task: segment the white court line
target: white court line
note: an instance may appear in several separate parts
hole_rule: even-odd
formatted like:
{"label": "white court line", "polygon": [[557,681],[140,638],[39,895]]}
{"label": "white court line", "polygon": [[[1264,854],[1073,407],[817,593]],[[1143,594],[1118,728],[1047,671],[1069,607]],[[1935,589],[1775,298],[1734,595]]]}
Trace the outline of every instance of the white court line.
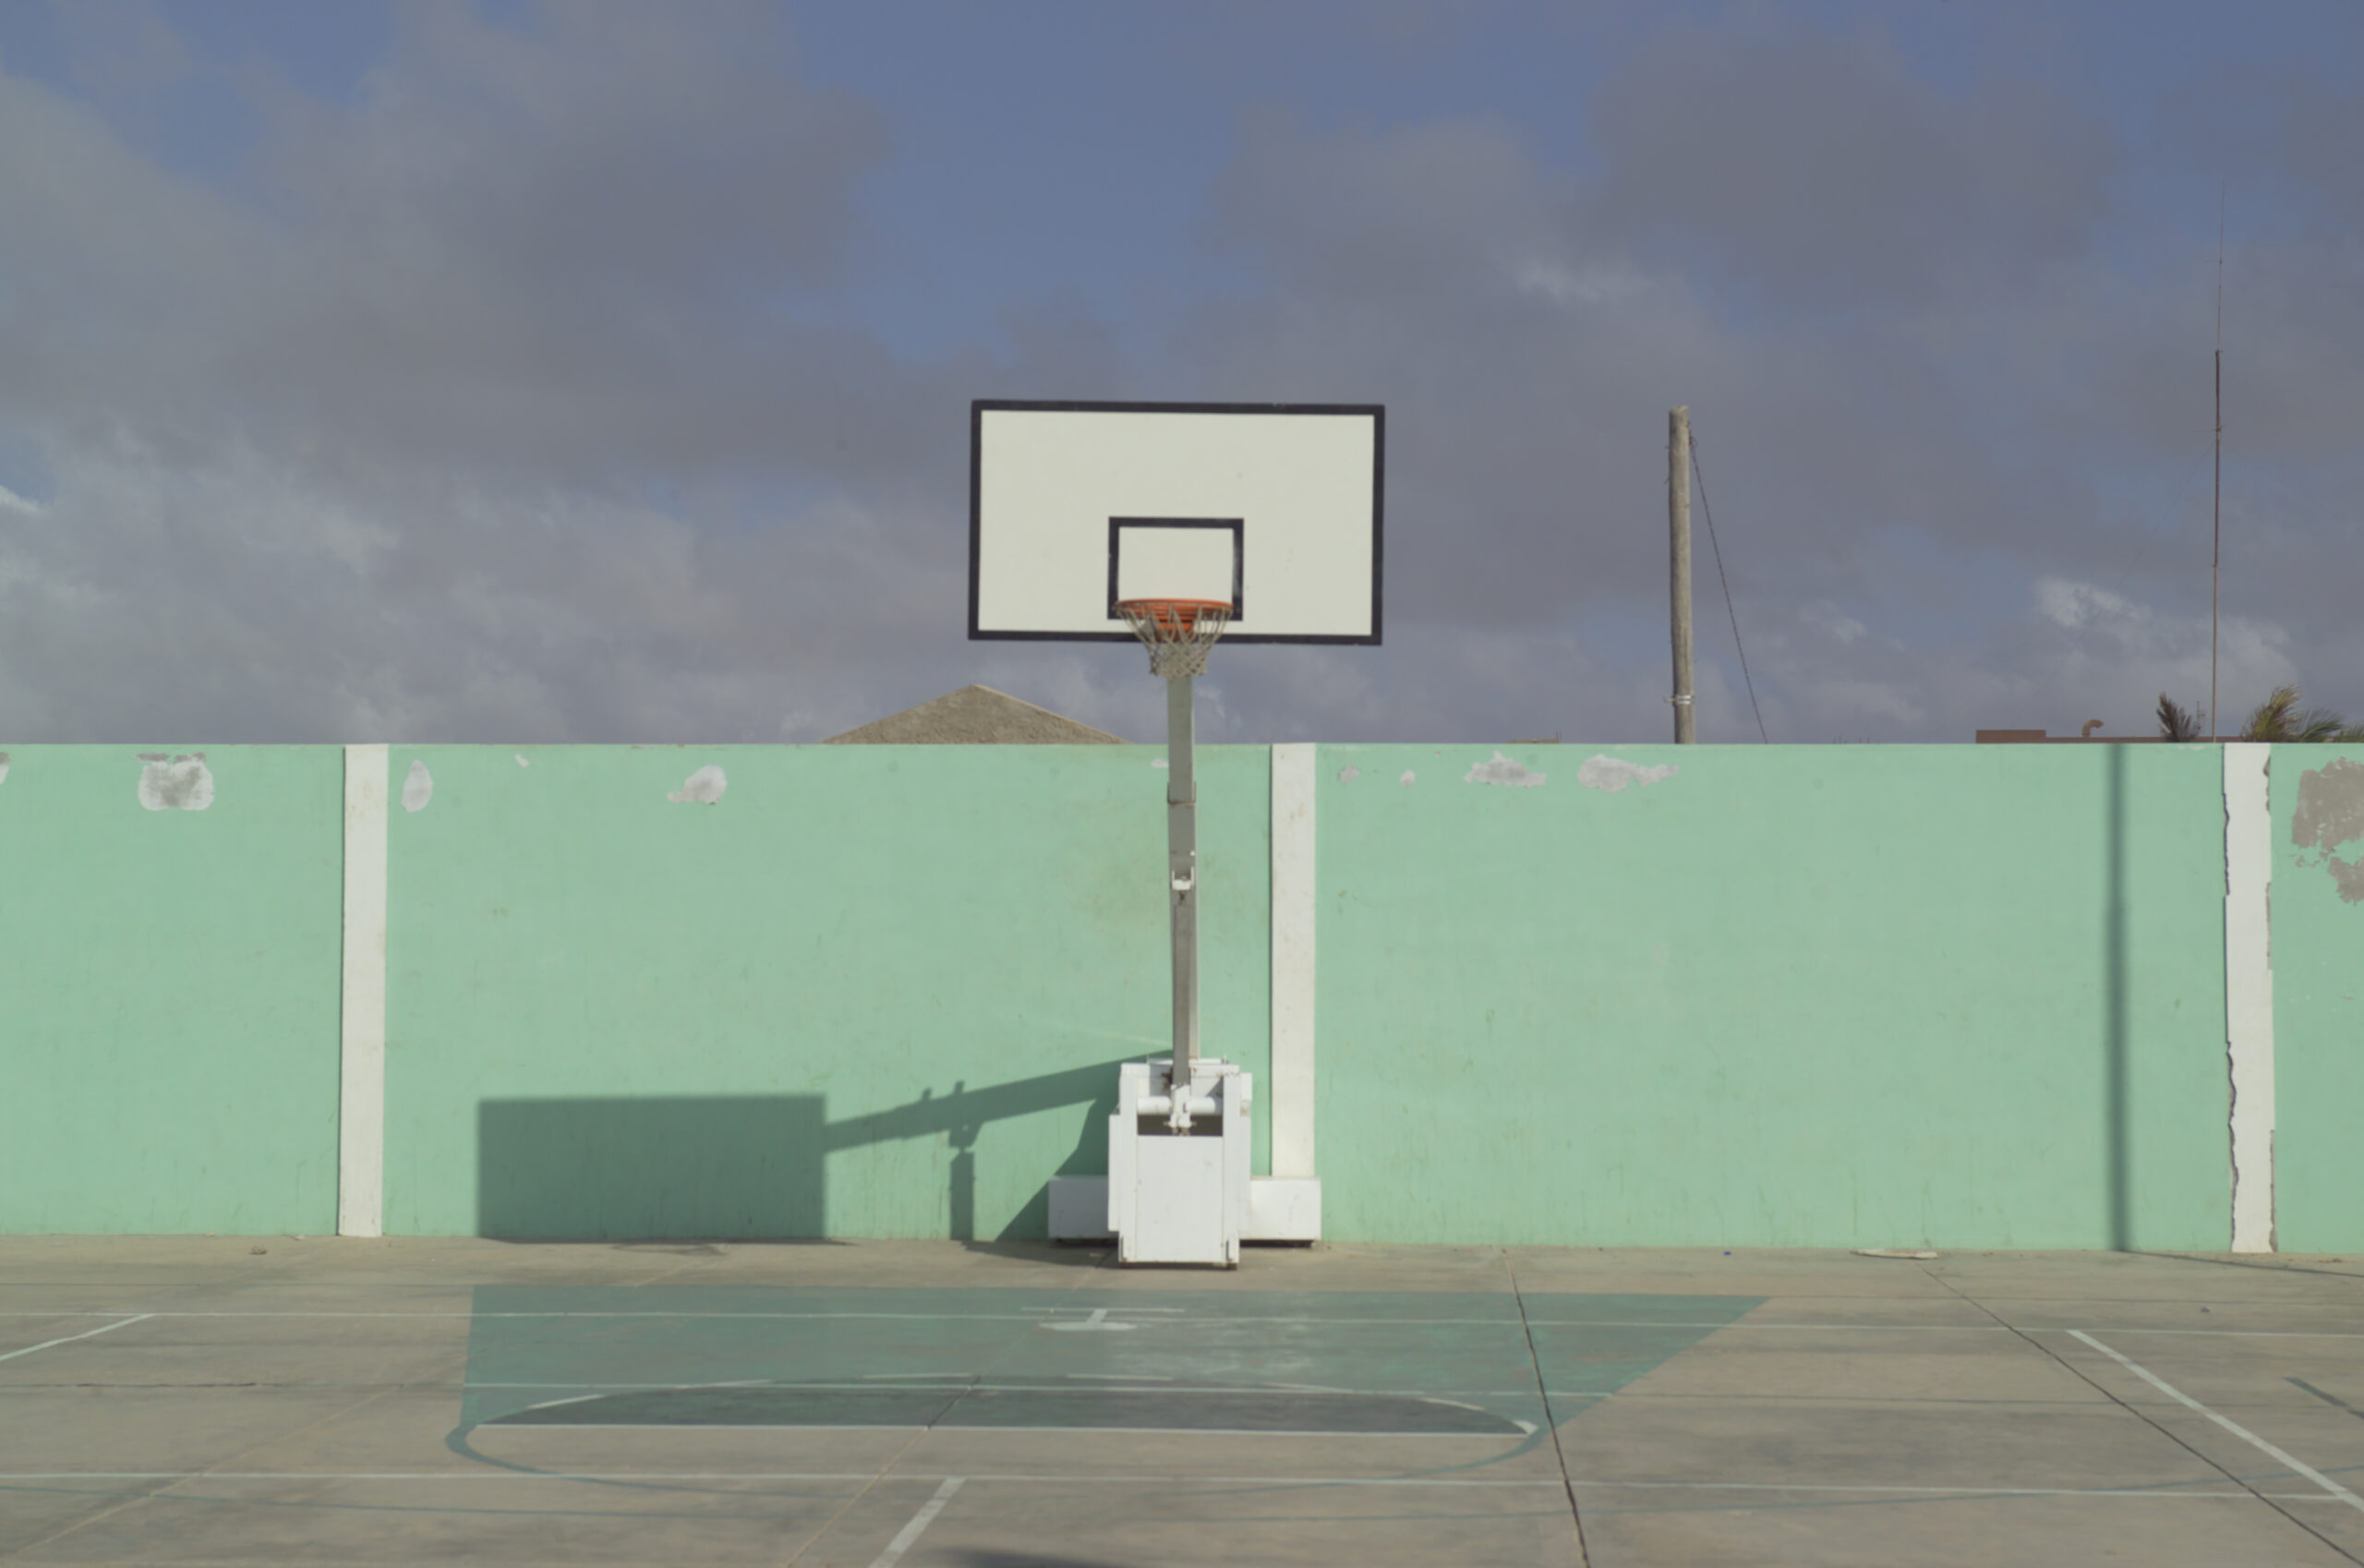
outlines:
{"label": "white court line", "polygon": [[[690,1309],[670,1310],[436,1311],[375,1311],[320,1309],[157,1310],[143,1315],[177,1318],[247,1318],[545,1320],[886,1321],[1042,1323],[1049,1313],[999,1313],[711,1311]],[[1160,1322],[1161,1328],[1229,1324],[1348,1325],[1472,1325],[1519,1329],[1517,1317],[1334,1317],[1192,1314],[1182,1309],[1140,1309],[1118,1307],[1104,1309],[1122,1313],[1160,1312],[1184,1316],[1184,1323]],[[1717,1329],[1738,1326],[1737,1321],[1688,1321],[1591,1320],[1562,1321],[1537,1319],[1537,1326]],[[69,1317],[99,1314],[68,1309],[0,1312],[0,1317]],[[2009,1332],[1988,1325],[1967,1325],[1948,1332]],[[1778,1324],[1771,1327],[1851,1327],[1846,1324]]]}
{"label": "white court line", "polygon": [[2144,1368],[2084,1332],[2071,1330],[2071,1336],[2105,1355],[2189,1409],[2203,1416],[2321,1487],[2335,1498],[2364,1513],[2364,1499],[2289,1453],[2177,1389]]}
{"label": "white court line", "polygon": [[[1037,1314],[892,1313],[642,1311],[382,1311],[316,1309],[157,1309],[137,1314],[143,1319],[351,1319],[487,1320],[617,1319],[797,1321],[874,1320],[928,1321],[1041,1321]],[[1880,1324],[1837,1321],[1757,1321],[1745,1319],[1720,1321],[1536,1319],[1535,1327],[1671,1328],[1730,1331],[1843,1331],[1977,1334],[2078,1332],[2039,1325],[1956,1324]],[[1189,1318],[1186,1324],[1274,1323],[1316,1326],[1372,1324],[1518,1326],[1515,1318],[1337,1318],[1209,1315]],[[2255,1331],[2106,1326],[2100,1331],[2117,1336],[2139,1334],[2211,1337],[2364,1340],[2364,1331]],[[0,1317],[56,1319],[115,1315],[114,1310],[61,1309],[51,1310],[0,1310]]]}
{"label": "white court line", "polygon": [[[501,1483],[539,1481],[581,1482],[683,1482],[867,1483],[882,1478],[874,1472],[838,1473],[739,1471],[660,1472],[640,1471],[561,1472],[476,1470],[443,1472],[361,1472],[354,1471],[247,1472],[211,1470],[177,1472],[93,1471],[0,1473],[0,1485],[18,1482],[98,1480],[205,1480]],[[1512,1479],[1256,1476],[1211,1475],[1182,1478],[1167,1473],[1159,1475],[968,1475],[959,1478],[967,1483],[1032,1485],[1175,1484],[1268,1485],[1312,1488],[1326,1487],[1563,1490],[1561,1479]],[[902,1480],[950,1479],[930,1474],[897,1471],[886,1478]]]}
{"label": "white court line", "polygon": [[[906,1373],[874,1373],[862,1375],[866,1381],[903,1381],[923,1380],[948,1383],[983,1375],[965,1372],[910,1372]],[[493,1383],[470,1384],[474,1387],[533,1387],[562,1385],[535,1383],[502,1384]],[[585,1386],[610,1387],[615,1386],[681,1386],[678,1385],[600,1385]]]}
{"label": "white court line", "polygon": [[[1372,1390],[1311,1389],[1291,1385],[1245,1385],[1234,1387],[1191,1387],[1170,1382],[1126,1383],[1119,1375],[1068,1374],[1104,1379],[1079,1387],[1035,1384],[1002,1385],[943,1382],[789,1383],[750,1381],[708,1384],[537,1382],[527,1383],[411,1383],[398,1386],[423,1389],[457,1389],[468,1393],[495,1390],[518,1392],[556,1388],[592,1389],[594,1393],[527,1407],[543,1408],[611,1393],[645,1392],[684,1393],[723,1389],[775,1389],[787,1392],[1035,1393],[1079,1395],[1100,1393],[1338,1396],[1401,1399],[1457,1405],[1467,1399],[1534,1401],[1538,1395],[1536,1387],[1504,1390]],[[2021,1406],[2081,1403],[2072,1399],[1998,1399],[1983,1397],[1761,1394],[1723,1392],[1684,1393],[1550,1388],[1542,1392],[1547,1399],[1698,1404],[1734,1403],[1987,1405]],[[376,1385],[282,1383],[268,1386],[280,1389]],[[884,1429],[863,1426],[806,1428],[804,1423],[793,1424],[802,1429]],[[486,1424],[502,1425],[507,1417],[494,1417]],[[1199,1431],[1194,1429],[1155,1429],[1162,1431]],[[1149,1429],[1110,1428],[1114,1430],[1140,1430]],[[612,1423],[620,1427],[645,1423]]]}
{"label": "white court line", "polygon": [[[1847,1485],[1843,1483],[1796,1483],[1792,1480],[1572,1480],[1566,1484],[1603,1490],[1632,1488],[1647,1492],[1866,1492],[1874,1497],[2237,1497],[2245,1502],[2259,1492],[2174,1492],[2143,1485]],[[2330,1502],[2309,1491],[2308,1500]]]}
{"label": "white court line", "polygon": [[[1176,1387],[1176,1380],[1170,1377],[1146,1374],[1109,1374],[1084,1372],[1070,1372],[1063,1375],[1073,1380],[1116,1383],[1137,1387]],[[905,1376],[905,1374],[869,1374],[868,1376],[881,1378]]]}
{"label": "white court line", "polygon": [[[618,1471],[585,1472],[481,1470],[428,1471],[356,1471],[252,1472],[214,1469],[199,1471],[83,1471],[0,1472],[0,1484],[40,1481],[112,1480],[162,1480],[416,1482],[560,1481],[597,1482],[639,1481],[869,1483],[880,1478],[875,1472],[825,1473],[821,1472],[714,1471],[681,1472]],[[902,1475],[902,1479],[934,1479],[925,1475]]]}
{"label": "white court line", "polygon": [[[146,1321],[155,1314],[141,1314],[125,1318],[81,1333],[65,1336],[0,1355],[0,1363],[57,1345],[90,1338],[136,1322]],[[53,1316],[66,1316],[73,1314],[56,1314]]]}
{"label": "white court line", "polygon": [[[1533,1398],[1535,1387],[1502,1391],[1425,1388],[1369,1390],[1290,1384],[1219,1385],[1185,1383],[1164,1379],[1135,1382],[1123,1374],[1068,1374],[1092,1380],[1087,1386],[1043,1383],[1000,1384],[961,1381],[955,1375],[943,1375],[938,1382],[923,1384],[915,1381],[937,1374],[876,1374],[877,1381],[779,1381],[750,1380],[706,1383],[607,1383],[574,1381],[466,1382],[467,1391],[491,1390],[585,1389],[605,1392],[659,1392],[679,1393],[738,1390],[938,1393],[1048,1393],[1079,1397],[1108,1393],[1297,1395],[1436,1400],[1457,1394],[1472,1398]],[[1551,1390],[1554,1393],[1573,1397],[1607,1396],[1596,1391]]]}
{"label": "white court line", "polygon": [[872,1564],[872,1568],[892,1568],[963,1485],[964,1477],[947,1477],[934,1494],[901,1529]]}
{"label": "white court line", "polygon": [[1104,1437],[1260,1437],[1445,1441],[1455,1440],[1508,1441],[1513,1432],[1343,1431],[1333,1429],[1250,1429],[1036,1426],[886,1423],[870,1424],[693,1423],[669,1425],[648,1422],[520,1422],[505,1417],[479,1424],[479,1429],[508,1431],[638,1431],[909,1432],[947,1435],[1077,1434]]}
{"label": "white court line", "polygon": [[2237,1331],[2205,1329],[2139,1328],[2117,1328],[2102,1330],[2116,1335],[2177,1335],[2233,1337],[2364,1339],[2364,1333],[2335,1331]]}
{"label": "white court line", "polygon": [[[1330,1487],[1375,1489],[1562,1490],[1565,1483],[1589,1489],[1964,1497],[2103,1497],[2161,1500],[2247,1500],[2262,1495],[2274,1502],[2337,1502],[2322,1493],[2261,1494],[2244,1490],[2179,1490],[2137,1488],[1977,1487],[1598,1478],[1509,1478],[1310,1477],[1259,1475],[1184,1476],[1167,1472],[1155,1475],[971,1474],[958,1478],[962,1483],[1096,1487],[1107,1485]],[[171,1472],[70,1471],[0,1473],[0,1483],[91,1481],[337,1481],[375,1483],[666,1482],[693,1483],[741,1482],[846,1484],[872,1482],[881,1478],[873,1472],[662,1471],[342,1471],[249,1472],[211,1470]],[[886,1478],[920,1481],[955,1479],[923,1473],[895,1472]]]}
{"label": "white court line", "polygon": [[595,1393],[572,1397],[544,1402],[527,1406],[525,1411],[521,1414],[593,1401],[602,1396]]}
{"label": "white court line", "polygon": [[[878,1320],[923,1321],[1041,1322],[1031,1315],[839,1313],[721,1313],[689,1311],[633,1312],[613,1311],[574,1312],[363,1311],[251,1309],[247,1310],[159,1310],[141,1315],[159,1318],[495,1320],[608,1319],[794,1321]],[[1842,1321],[1722,1322],[1608,1320],[1557,1322],[1538,1319],[1534,1326],[1543,1328],[1689,1329],[1723,1332],[1787,1331],[2011,1335],[2020,1330],[2005,1325],[1866,1324]],[[1516,1329],[1514,1319],[1283,1318],[1207,1317],[1160,1325],[1167,1328],[1231,1323],[1272,1323],[1306,1326],[1365,1326],[1395,1323],[1423,1326],[1471,1325]],[[2101,1332],[2120,1335],[2135,1334],[2209,1337],[2364,1340],[2364,1333],[2343,1331],[2265,1331],[2105,1327]],[[95,1311],[59,1310],[43,1312],[0,1311],[0,1317],[65,1318],[103,1315]],[[2027,1332],[2048,1333],[2071,1332],[2041,1325]]]}

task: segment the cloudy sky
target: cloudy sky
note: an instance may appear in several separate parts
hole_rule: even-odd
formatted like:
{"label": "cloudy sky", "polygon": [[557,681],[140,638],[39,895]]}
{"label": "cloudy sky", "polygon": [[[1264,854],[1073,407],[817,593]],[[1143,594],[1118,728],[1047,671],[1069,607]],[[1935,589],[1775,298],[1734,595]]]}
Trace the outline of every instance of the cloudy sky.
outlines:
{"label": "cloudy sky", "polygon": [[[2212,357],[2222,195],[2225,446],[2222,707],[2298,680],[2310,701],[2364,711],[2364,10],[2351,1],[1576,5],[1409,0],[788,4],[0,0],[0,741],[814,741],[977,680],[1143,741],[1162,734],[1163,693],[1136,649],[965,640],[967,410],[972,397],[1383,402],[1390,413],[1386,646],[1220,650],[1200,698],[1206,739],[1658,741],[1668,734],[1663,446],[1668,405],[1688,403],[1763,722],[1775,742],[1964,741],[1981,725],[2143,732],[2160,690],[2202,704],[2208,690]],[[1705,526],[1698,533],[1701,736],[1756,740]]]}

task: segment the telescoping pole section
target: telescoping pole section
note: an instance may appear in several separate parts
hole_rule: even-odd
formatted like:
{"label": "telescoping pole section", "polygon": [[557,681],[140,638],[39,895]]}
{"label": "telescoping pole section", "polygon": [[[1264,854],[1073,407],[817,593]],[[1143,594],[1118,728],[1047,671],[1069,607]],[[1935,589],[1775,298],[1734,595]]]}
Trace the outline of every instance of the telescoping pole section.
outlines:
{"label": "telescoping pole section", "polygon": [[1193,677],[1181,674],[1168,676],[1168,787],[1169,888],[1172,932],[1173,1082],[1177,1124],[1188,1127],[1188,1100],[1200,1045],[1196,879]]}

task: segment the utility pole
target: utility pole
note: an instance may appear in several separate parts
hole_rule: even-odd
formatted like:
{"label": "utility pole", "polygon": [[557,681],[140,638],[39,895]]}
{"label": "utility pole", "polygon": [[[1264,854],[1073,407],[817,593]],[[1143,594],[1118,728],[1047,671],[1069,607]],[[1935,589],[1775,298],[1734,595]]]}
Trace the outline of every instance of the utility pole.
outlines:
{"label": "utility pole", "polygon": [[2208,718],[2210,741],[2222,739],[2217,709],[2218,641],[2218,610],[2221,578],[2221,488],[2223,424],[2222,416],[2222,335],[2224,250],[2224,196],[2220,186],[2220,230],[2216,271],[2216,316],[2214,362],[2214,475],[2212,492],[2212,575],[2210,688]]}
{"label": "utility pole", "polygon": [[1695,743],[1693,689],[1692,569],[1689,479],[1690,439],[1687,405],[1670,410],[1669,474],[1669,515],[1670,540],[1671,616],[1674,730],[1676,744]]}

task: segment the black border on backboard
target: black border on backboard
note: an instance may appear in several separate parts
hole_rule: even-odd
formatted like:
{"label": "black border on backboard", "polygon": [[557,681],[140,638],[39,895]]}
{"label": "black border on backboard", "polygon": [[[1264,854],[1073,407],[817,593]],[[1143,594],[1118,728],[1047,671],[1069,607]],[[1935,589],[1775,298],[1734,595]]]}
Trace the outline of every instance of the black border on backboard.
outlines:
{"label": "black border on backboard", "polygon": [[980,585],[982,416],[987,411],[1261,414],[1339,416],[1368,415],[1373,421],[1370,633],[1367,635],[1314,635],[1225,633],[1224,645],[1270,644],[1381,645],[1382,639],[1385,439],[1385,409],[1383,404],[1324,404],[1106,402],[1083,400],[1028,400],[976,399],[971,408],[970,529],[968,632],[969,640],[1093,642],[1134,642],[1130,630],[1101,633],[980,631],[978,625]]}
{"label": "black border on backboard", "polygon": [[1112,516],[1109,520],[1108,545],[1108,620],[1121,622],[1125,619],[1118,608],[1121,533],[1128,528],[1158,528],[1208,530],[1228,530],[1232,537],[1234,567],[1230,589],[1231,615],[1235,618],[1244,615],[1244,520],[1130,516]]}

